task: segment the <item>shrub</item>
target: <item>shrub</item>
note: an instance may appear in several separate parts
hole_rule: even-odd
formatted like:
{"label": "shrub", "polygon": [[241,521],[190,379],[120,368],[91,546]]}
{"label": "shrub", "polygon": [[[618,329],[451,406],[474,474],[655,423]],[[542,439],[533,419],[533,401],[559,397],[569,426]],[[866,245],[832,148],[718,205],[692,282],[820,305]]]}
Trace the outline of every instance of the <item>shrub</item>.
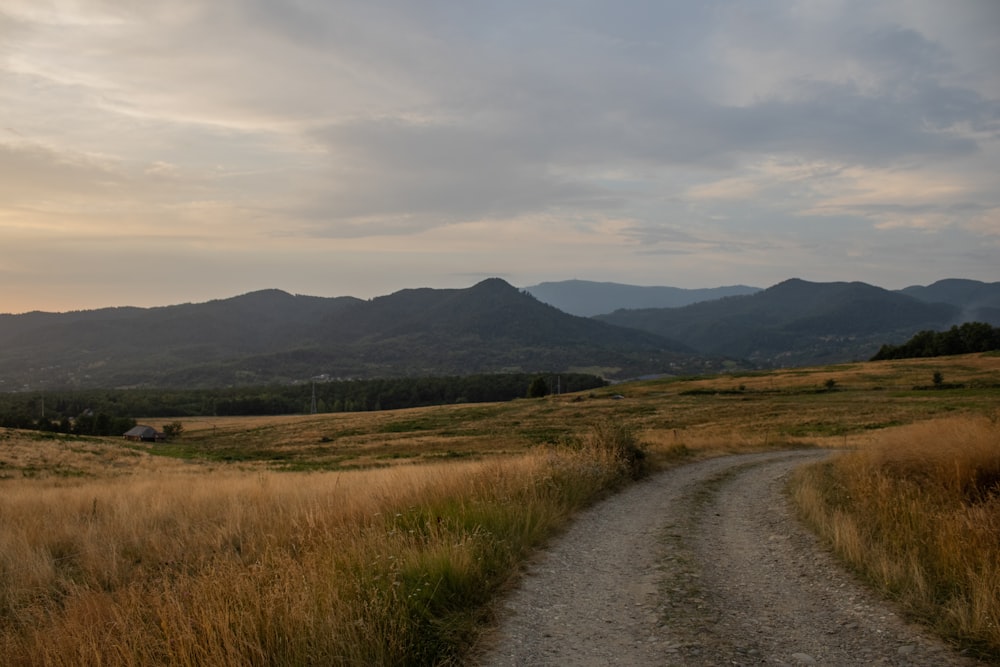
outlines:
{"label": "shrub", "polygon": [[175,421],[168,424],[166,424],[162,427],[162,431],[165,436],[169,438],[179,437],[183,432],[184,428],[182,423],[179,421]]}
{"label": "shrub", "polygon": [[587,447],[608,458],[616,464],[626,476],[632,479],[639,479],[648,472],[648,466],[645,448],[639,440],[634,429],[631,425],[622,422],[611,420],[605,420],[594,425],[587,443]]}
{"label": "shrub", "polygon": [[549,392],[548,385],[543,377],[536,377],[530,384],[527,393],[527,398],[538,398],[546,396]]}

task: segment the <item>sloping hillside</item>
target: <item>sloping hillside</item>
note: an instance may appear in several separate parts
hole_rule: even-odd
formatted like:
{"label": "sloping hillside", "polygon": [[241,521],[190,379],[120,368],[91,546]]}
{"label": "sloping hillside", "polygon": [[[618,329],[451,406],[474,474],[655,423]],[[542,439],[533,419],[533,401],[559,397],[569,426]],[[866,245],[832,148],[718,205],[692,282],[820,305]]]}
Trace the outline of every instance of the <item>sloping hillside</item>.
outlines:
{"label": "sloping hillside", "polygon": [[0,391],[57,386],[95,387],[128,386],[204,387],[302,380],[313,376],[350,377],[456,374],[507,371],[565,371],[581,368],[602,369],[612,377],[703,368],[702,361],[686,347],[658,336],[564,313],[495,278],[464,290],[410,289],[368,301],[347,297],[332,299],[291,295],[274,289],[223,300],[150,309],[126,308],[58,314],[36,313],[0,316]]}
{"label": "sloping hillside", "polygon": [[948,303],[961,308],[961,319],[966,322],[977,321],[1000,327],[1000,282],[986,283],[972,280],[954,279],[945,279],[926,286],[911,286],[899,291],[902,293],[928,303]]}
{"label": "sloping hillside", "polygon": [[960,317],[961,309],[955,305],[925,302],[908,295],[857,282],[814,283],[792,278],[753,295],[738,296],[671,309],[623,310],[597,318],[605,322],[639,329],[680,341],[707,355],[726,354],[766,365],[800,365],[870,358],[884,342],[904,341],[916,331],[950,326]]}

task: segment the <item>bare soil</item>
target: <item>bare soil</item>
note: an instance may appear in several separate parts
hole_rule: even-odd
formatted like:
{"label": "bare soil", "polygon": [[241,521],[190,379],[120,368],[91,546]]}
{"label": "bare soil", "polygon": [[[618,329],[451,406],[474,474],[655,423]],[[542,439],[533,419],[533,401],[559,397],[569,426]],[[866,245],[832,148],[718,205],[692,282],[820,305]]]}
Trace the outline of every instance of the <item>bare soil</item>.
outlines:
{"label": "bare soil", "polygon": [[699,462],[663,472],[588,510],[528,568],[519,587],[501,603],[500,623],[475,652],[472,663],[485,666],[576,665],[895,665],[940,666],[977,664],[906,620],[837,563],[795,517],[783,492],[788,473],[795,467],[830,455],[823,451],[803,450],[731,456]]}

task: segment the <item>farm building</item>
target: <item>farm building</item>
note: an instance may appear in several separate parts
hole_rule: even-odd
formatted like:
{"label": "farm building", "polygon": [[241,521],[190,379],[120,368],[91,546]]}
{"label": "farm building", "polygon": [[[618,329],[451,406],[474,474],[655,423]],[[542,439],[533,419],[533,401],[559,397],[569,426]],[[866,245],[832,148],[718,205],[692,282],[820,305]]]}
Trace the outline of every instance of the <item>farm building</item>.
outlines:
{"label": "farm building", "polygon": [[162,433],[157,431],[152,427],[144,425],[137,425],[123,434],[124,439],[132,441],[153,442],[166,441],[166,436]]}

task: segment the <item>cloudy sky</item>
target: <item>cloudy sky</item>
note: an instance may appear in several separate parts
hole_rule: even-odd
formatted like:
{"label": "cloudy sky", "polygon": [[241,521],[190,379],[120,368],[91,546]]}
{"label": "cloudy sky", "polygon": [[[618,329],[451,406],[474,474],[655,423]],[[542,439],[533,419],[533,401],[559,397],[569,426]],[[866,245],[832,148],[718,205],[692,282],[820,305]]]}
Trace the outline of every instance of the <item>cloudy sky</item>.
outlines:
{"label": "cloudy sky", "polygon": [[953,277],[1000,281],[1000,3],[995,0],[766,0],[745,1],[460,0],[3,0],[0,10],[0,312],[79,309],[113,305],[149,306],[212,299],[271,287],[306,295],[371,297],[407,287],[464,287],[494,275],[519,286],[573,278],[651,285],[706,287],[741,283],[764,287],[794,276],[814,281],[859,280],[893,289]]}

